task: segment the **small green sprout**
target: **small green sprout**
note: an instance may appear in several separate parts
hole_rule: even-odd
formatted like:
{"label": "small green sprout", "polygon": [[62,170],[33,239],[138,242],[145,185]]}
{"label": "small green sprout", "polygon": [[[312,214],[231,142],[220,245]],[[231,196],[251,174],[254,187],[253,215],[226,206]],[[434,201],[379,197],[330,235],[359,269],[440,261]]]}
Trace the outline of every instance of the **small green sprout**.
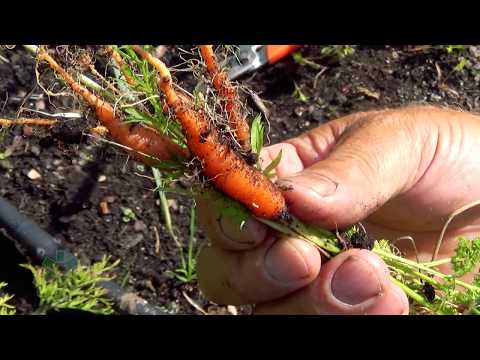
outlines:
{"label": "small green sprout", "polygon": [[195,206],[193,206],[191,210],[190,225],[190,230],[189,237],[187,254],[186,255],[182,247],[180,250],[181,267],[175,270],[173,274],[177,279],[183,283],[192,283],[197,279],[196,262],[198,251],[195,251],[196,239],[195,235],[196,233],[196,215]]}
{"label": "small green sprout", "polygon": [[309,97],[304,94],[301,90],[299,86],[294,82],[295,89],[293,95],[295,98],[304,103],[306,103],[309,101]]}
{"label": "small green sprout", "polygon": [[121,207],[121,210],[123,215],[122,220],[124,223],[128,223],[131,221],[137,220],[137,217],[133,210],[129,208],[123,207]]}

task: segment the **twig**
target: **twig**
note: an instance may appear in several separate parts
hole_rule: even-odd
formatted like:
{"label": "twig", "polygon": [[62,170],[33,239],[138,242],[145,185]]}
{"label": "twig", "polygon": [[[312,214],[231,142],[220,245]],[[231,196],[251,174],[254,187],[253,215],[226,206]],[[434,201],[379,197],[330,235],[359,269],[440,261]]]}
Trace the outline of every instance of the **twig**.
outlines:
{"label": "twig", "polygon": [[316,89],[317,87],[317,82],[319,78],[328,68],[329,67],[325,67],[321,69],[316,75],[314,79],[313,88]]}
{"label": "twig", "polygon": [[155,254],[158,255],[162,255],[159,257],[163,258],[163,252],[161,252],[161,248],[160,237],[156,226],[152,226],[155,236]]}

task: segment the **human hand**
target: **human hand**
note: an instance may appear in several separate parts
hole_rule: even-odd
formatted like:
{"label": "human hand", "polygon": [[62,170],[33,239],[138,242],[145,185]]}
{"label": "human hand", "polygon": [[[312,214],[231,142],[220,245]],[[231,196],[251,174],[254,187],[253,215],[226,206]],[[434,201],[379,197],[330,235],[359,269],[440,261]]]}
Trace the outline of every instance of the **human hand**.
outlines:
{"label": "human hand", "polygon": [[[402,236],[414,237],[421,261],[430,259],[438,235],[449,213],[480,197],[480,161],[475,158],[480,148],[480,117],[468,113],[431,107],[411,107],[402,109],[359,113],[332,121],[297,138],[265,148],[261,156],[266,166],[283,149],[282,161],[277,168],[278,183],[292,188],[284,193],[291,213],[304,221],[332,229],[341,228],[362,220],[371,237],[394,240]],[[222,210],[204,199],[198,199],[199,217],[213,245],[203,249],[197,262],[200,288],[212,301],[225,304],[256,304],[256,313],[313,314],[408,314],[408,301],[405,294],[389,280],[387,267],[377,256],[366,250],[352,249],[338,255],[323,264],[318,250],[302,240],[281,236],[252,218],[247,221],[242,231],[220,214]],[[441,255],[450,256],[455,246],[455,238],[460,235],[472,236],[479,235],[480,211],[472,209],[455,220],[446,233]],[[415,256],[408,241],[398,245],[410,257]]]}

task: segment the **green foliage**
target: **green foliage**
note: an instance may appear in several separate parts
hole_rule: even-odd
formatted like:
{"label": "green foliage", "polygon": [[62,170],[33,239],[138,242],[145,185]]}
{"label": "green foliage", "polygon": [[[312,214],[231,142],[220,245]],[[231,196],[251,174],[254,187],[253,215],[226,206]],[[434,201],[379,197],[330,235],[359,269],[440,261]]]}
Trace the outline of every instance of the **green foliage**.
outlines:
{"label": "green foliage", "polygon": [[309,101],[309,97],[304,94],[301,90],[299,86],[294,82],[295,89],[293,95],[296,99],[304,103],[306,103]]}
{"label": "green foliage", "polygon": [[125,223],[127,223],[131,221],[137,220],[137,217],[135,213],[132,209],[124,207],[121,207],[122,215],[123,213],[122,220]]}
{"label": "green foliage", "polygon": [[322,48],[321,53],[324,57],[331,57],[339,59],[342,59],[353,54],[356,50],[350,45],[327,45]]}
{"label": "green foliage", "polygon": [[472,271],[476,265],[480,263],[480,238],[469,240],[460,236],[455,256],[451,260],[456,276],[462,276],[467,273]]}
{"label": "green foliage", "polygon": [[[185,146],[185,140],[180,125],[169,116],[169,114],[164,112],[162,103],[159,95],[160,91],[158,88],[158,78],[155,70],[151,68],[147,61],[140,58],[130,46],[125,45],[120,47],[112,46],[127,63],[123,65],[121,70],[134,80],[135,84],[131,90],[131,94],[136,101],[131,104],[120,105],[120,107],[127,115],[126,122],[135,122],[144,123],[157,129],[162,133],[168,136],[180,145]],[[119,75],[116,80],[120,88],[131,88]],[[153,46],[144,46],[145,50],[149,51],[153,51]],[[136,98],[140,95],[140,99]]]}
{"label": "green foliage", "polygon": [[196,243],[196,217],[195,206],[193,206],[191,210],[190,225],[190,229],[187,253],[181,248],[180,261],[181,259],[181,267],[174,271],[174,276],[180,281],[184,283],[191,283],[197,279],[196,262],[198,251],[194,251]]}
{"label": "green foliage", "polygon": [[470,241],[463,238],[459,238],[456,254],[453,258],[443,260],[436,263],[452,263],[455,273],[451,275],[442,273],[436,269],[435,263],[419,263],[404,258],[394,252],[391,244],[386,241],[376,242],[373,251],[383,258],[387,264],[391,272],[393,280],[404,290],[413,302],[412,313],[421,314],[448,314],[452,315],[471,314],[480,314],[480,282],[477,276],[472,284],[462,281],[458,278],[473,270],[480,262],[480,239]]}
{"label": "green foliage", "polygon": [[16,310],[14,306],[8,303],[14,297],[13,295],[5,294],[2,295],[2,289],[8,285],[4,282],[0,282],[0,315],[14,315],[16,314]]}
{"label": "green foliage", "polygon": [[14,151],[10,148],[7,148],[5,151],[1,152],[0,153],[0,160],[4,160],[11,156],[13,152]]}
{"label": "green foliage", "polygon": [[440,45],[440,48],[447,52],[449,54],[454,52],[455,51],[462,51],[467,49],[467,45]]}
{"label": "green foliage", "polygon": [[302,52],[296,52],[293,54],[293,58],[296,63],[302,66],[308,66],[315,70],[318,70],[322,68],[322,66],[307,58],[303,57],[304,56],[300,53]]}
{"label": "green foliage", "polygon": [[458,64],[454,67],[454,71],[459,72],[463,72],[465,68],[470,68],[471,66],[471,62],[464,57],[459,57],[458,60],[459,60]]}
{"label": "green foliage", "polygon": [[250,141],[251,141],[252,152],[258,155],[263,147],[264,143],[264,126],[261,120],[261,116],[259,113],[254,119],[251,125],[251,137]]}
{"label": "green foliage", "polygon": [[99,287],[99,283],[112,280],[114,277],[108,274],[118,265],[119,261],[109,264],[110,258],[104,256],[102,260],[90,266],[79,265],[74,269],[63,272],[56,264],[48,268],[42,267],[36,267],[29,264],[20,265],[31,271],[34,277],[34,281],[40,301],[40,305],[35,313],[44,314],[52,310],[57,310],[68,309],[85,311],[95,314],[109,315],[113,313],[113,303],[106,295],[106,289]]}

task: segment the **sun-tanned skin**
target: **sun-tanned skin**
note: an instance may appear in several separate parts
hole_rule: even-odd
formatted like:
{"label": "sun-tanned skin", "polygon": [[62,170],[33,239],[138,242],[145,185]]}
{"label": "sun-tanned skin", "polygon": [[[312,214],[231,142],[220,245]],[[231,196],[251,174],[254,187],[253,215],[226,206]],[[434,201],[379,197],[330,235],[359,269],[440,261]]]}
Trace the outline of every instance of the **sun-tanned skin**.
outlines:
{"label": "sun-tanned skin", "polygon": [[[277,170],[277,183],[291,189],[283,192],[290,212],[305,221],[332,229],[340,228],[361,220],[370,236],[377,238],[395,239],[409,235],[415,239],[421,260],[430,260],[440,231],[448,215],[462,206],[480,198],[480,140],[480,117],[470,113],[427,106],[413,106],[399,109],[358,113],[332,121],[299,137],[265,148],[261,156],[264,164],[268,164],[283,149],[283,158]],[[253,219],[249,219],[241,232],[236,224],[230,224],[215,206],[200,199],[198,203],[201,222],[212,244],[203,249],[198,260],[198,273],[200,286],[205,295],[213,301],[225,304],[256,304],[256,313],[311,314],[408,314],[408,300],[405,294],[389,280],[387,267],[380,258],[367,250],[351,249],[323,263],[318,250],[301,240],[278,235]],[[480,235],[480,211],[477,207],[456,218],[449,226],[439,256],[450,256],[455,246],[455,238],[459,235],[471,237]],[[401,241],[396,244],[411,257],[415,256],[409,241]]]}

